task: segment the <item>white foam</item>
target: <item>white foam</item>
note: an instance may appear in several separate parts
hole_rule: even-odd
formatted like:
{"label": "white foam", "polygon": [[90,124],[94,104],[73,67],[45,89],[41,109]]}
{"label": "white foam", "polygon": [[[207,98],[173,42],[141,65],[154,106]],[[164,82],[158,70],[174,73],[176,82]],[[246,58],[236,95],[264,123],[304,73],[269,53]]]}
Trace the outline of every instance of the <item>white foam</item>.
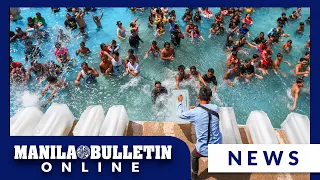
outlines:
{"label": "white foam", "polygon": [[32,94],[28,91],[25,91],[23,94],[22,99],[21,99],[23,107],[29,107],[31,106],[40,107],[40,99],[39,101],[40,95],[36,94]]}

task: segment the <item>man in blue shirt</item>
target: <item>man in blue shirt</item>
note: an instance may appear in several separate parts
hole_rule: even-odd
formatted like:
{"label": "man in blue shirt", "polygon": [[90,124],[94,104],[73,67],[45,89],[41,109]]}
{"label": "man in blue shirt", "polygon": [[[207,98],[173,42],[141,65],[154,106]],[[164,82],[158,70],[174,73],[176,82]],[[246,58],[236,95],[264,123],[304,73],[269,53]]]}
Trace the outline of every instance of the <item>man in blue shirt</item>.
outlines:
{"label": "man in blue shirt", "polygon": [[208,87],[205,86],[200,88],[198,98],[200,101],[199,107],[192,106],[189,111],[185,111],[185,107],[183,107],[182,102],[183,98],[181,94],[178,98],[178,108],[179,118],[190,121],[194,125],[197,139],[196,147],[191,154],[192,162],[192,168],[193,172],[192,175],[192,179],[198,179],[199,159],[201,157],[208,157],[208,144],[222,144],[222,136],[219,127],[219,120],[218,109],[217,105],[213,104],[209,104],[211,100],[212,96],[212,90]]}

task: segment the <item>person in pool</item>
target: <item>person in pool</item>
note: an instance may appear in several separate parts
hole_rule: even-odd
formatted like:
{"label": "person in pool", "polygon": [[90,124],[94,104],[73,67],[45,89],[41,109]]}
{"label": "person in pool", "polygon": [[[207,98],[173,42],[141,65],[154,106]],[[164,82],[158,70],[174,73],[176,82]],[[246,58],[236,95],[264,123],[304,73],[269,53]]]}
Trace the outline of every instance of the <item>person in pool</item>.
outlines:
{"label": "person in pool", "polygon": [[104,12],[101,8],[101,13],[100,17],[96,16],[95,15],[91,13],[93,20],[95,23],[98,29],[102,28],[101,21],[102,18],[104,14]]}
{"label": "person in pool", "polygon": [[48,38],[49,35],[47,31],[46,31],[38,28],[40,27],[36,24],[35,23],[34,30],[30,36],[30,38],[32,38],[39,42],[43,42],[44,41]]}
{"label": "person in pool", "polygon": [[246,82],[250,82],[250,79],[254,77],[259,77],[257,78],[262,79],[262,77],[258,75],[255,74],[255,70],[253,64],[252,66],[251,59],[249,58],[247,59],[246,59],[244,63],[240,66],[240,77],[242,77]]}
{"label": "person in pool", "polygon": [[154,37],[159,37],[165,34],[163,22],[161,21],[158,23],[157,23],[154,35],[156,36]]}
{"label": "person in pool", "polygon": [[263,40],[265,40],[264,36],[264,32],[260,32],[259,36],[254,39],[253,42],[253,44],[254,42],[256,46],[257,45],[261,44]]}
{"label": "person in pool", "polygon": [[300,7],[298,7],[296,11],[298,15],[299,18],[302,18],[302,13],[301,12],[302,8]]}
{"label": "person in pool", "polygon": [[11,7],[13,8],[10,7],[10,20],[12,21],[16,21],[22,19],[22,16],[20,15],[21,11],[20,8],[15,8]]}
{"label": "person in pool", "polygon": [[66,15],[66,19],[64,23],[66,28],[69,29],[73,30],[77,29],[77,22],[75,18],[73,17],[68,13]]}
{"label": "person in pool", "polygon": [[27,21],[29,22],[27,24],[28,26],[26,30],[28,30],[26,31],[33,30],[34,27],[36,23],[34,21],[32,17],[28,17]]}
{"label": "person in pool", "polygon": [[245,17],[245,18],[242,19],[242,23],[245,23],[250,26],[251,25],[253,25],[253,21],[252,18],[251,18],[249,13],[247,13]]}
{"label": "person in pool", "polygon": [[11,42],[17,39],[20,39],[21,41],[28,40],[29,37],[28,36],[27,32],[22,31],[20,27],[16,27],[15,29],[16,33],[11,39],[10,37],[10,42]]}
{"label": "person in pool", "polygon": [[279,71],[285,78],[286,76],[286,74],[282,71],[280,69],[281,62],[287,63],[289,67],[290,66],[291,68],[291,63],[287,61],[283,60],[283,54],[279,53],[278,52],[276,60],[274,61],[273,68],[275,74],[277,74]]}
{"label": "person in pool", "polygon": [[89,48],[85,47],[85,42],[82,41],[80,44],[80,47],[76,52],[77,57],[79,54],[83,56],[90,54],[91,52]]}
{"label": "person in pool", "polygon": [[248,37],[249,39],[250,37],[250,33],[248,27],[247,29],[247,24],[245,23],[243,23],[242,26],[238,31],[241,35],[245,36],[247,33]]}
{"label": "person in pool", "polygon": [[169,42],[165,42],[164,45],[164,49],[162,49],[161,54],[161,59],[165,61],[170,61],[174,60],[175,54],[175,52],[173,48],[169,46],[171,45],[170,44]]}
{"label": "person in pool", "polygon": [[28,78],[27,80],[26,72],[22,64],[23,63],[18,62],[14,62],[13,63],[12,58],[10,55],[10,80],[13,82],[17,82],[21,83],[23,82],[27,82]]}
{"label": "person in pool", "polygon": [[225,47],[227,48],[227,50],[231,51],[233,48],[232,49],[233,45],[233,40],[232,35],[228,35],[227,40]]}
{"label": "person in pool", "polygon": [[140,38],[136,30],[132,29],[131,32],[131,36],[129,38],[129,43],[132,48],[139,48],[140,41],[143,43],[142,39]]}
{"label": "person in pool", "polygon": [[84,27],[80,27],[79,30],[78,34],[75,35],[75,37],[80,36],[84,37],[85,42],[86,41],[88,36],[88,33],[86,32]]}
{"label": "person in pool", "polygon": [[199,11],[198,10],[195,14],[194,18],[192,19],[196,22],[200,22],[201,24],[201,16]]}
{"label": "person in pool", "polygon": [[47,77],[48,84],[45,87],[41,94],[43,98],[43,96],[49,91],[49,89],[53,88],[53,90],[51,94],[47,100],[46,103],[41,106],[44,110],[46,107],[51,101],[59,91],[69,86],[68,85],[65,81],[61,80],[63,79],[57,79],[59,78],[52,76],[48,76],[50,77]]}
{"label": "person in pool", "polygon": [[69,67],[69,62],[72,60],[74,61],[73,66],[76,66],[76,59],[74,58],[72,58],[71,60],[70,55],[67,48],[63,46],[61,46],[61,43],[57,42],[56,41],[55,47],[54,54],[57,60],[62,66],[66,66]]}
{"label": "person in pool", "polygon": [[32,72],[36,75],[36,79],[39,80],[44,77],[46,76],[48,69],[46,64],[40,63],[36,60],[32,60],[30,63],[31,65],[27,72],[27,79],[30,79],[31,78],[31,74]]}
{"label": "person in pool", "polygon": [[268,71],[273,65],[272,55],[271,57],[271,55],[266,53],[264,57],[262,57],[260,66],[260,70],[262,70],[263,75],[269,74]]}
{"label": "person in pool", "polygon": [[51,60],[51,61],[48,62],[47,67],[48,72],[47,70],[47,76],[59,77],[57,76],[60,75],[62,72],[62,67],[58,65]]}
{"label": "person in pool", "polygon": [[62,29],[59,29],[58,34],[56,40],[59,42],[70,42],[70,37],[64,33]]}
{"label": "person in pool", "polygon": [[100,70],[101,74],[107,77],[111,77],[112,73],[112,64],[110,60],[109,60],[107,55],[103,55],[101,58],[101,61],[99,65]]}
{"label": "person in pool", "polygon": [[185,13],[182,18],[184,20],[182,21],[189,22],[190,22],[191,19],[192,21],[192,15],[193,17],[192,12],[188,7],[185,11]]}
{"label": "person in pool", "polygon": [[297,11],[293,11],[291,15],[290,14],[289,19],[293,20],[298,19],[298,15]]}
{"label": "person in pool", "polygon": [[238,67],[241,63],[240,59],[237,57],[237,52],[232,52],[229,57],[227,61],[227,67],[229,68],[233,65],[238,65]]}
{"label": "person in pool", "polygon": [[80,8],[79,12],[76,13],[75,19],[80,29],[81,28],[86,28],[87,25],[86,24],[83,17],[84,17],[85,14]]}
{"label": "person in pool", "polygon": [[202,35],[197,25],[195,25],[193,31],[191,33],[191,37],[193,42],[194,40],[194,38],[201,38],[204,42],[205,40]]}
{"label": "person in pool", "polygon": [[107,54],[105,53],[110,54],[110,52],[108,47],[105,43],[101,43],[103,44],[100,44],[100,49],[99,56],[101,59],[103,55],[105,55]]}
{"label": "person in pool", "polygon": [[[114,52],[112,55],[112,57],[110,54],[106,54],[109,58],[110,60],[111,58],[112,72],[113,72],[112,75],[115,76],[119,76],[123,74],[124,68],[125,67],[126,67],[125,61],[119,58],[119,54],[118,52]],[[107,69],[107,72],[109,72],[111,71]],[[132,56],[134,57],[133,54]]]}
{"label": "person in pool", "polygon": [[284,52],[289,54],[291,52],[292,48],[292,40],[288,40],[287,43],[283,44],[282,47],[282,51],[281,49],[282,53],[284,53]]}
{"label": "person in pool", "polygon": [[192,37],[191,33],[193,32],[195,25],[193,24],[193,20],[190,20],[188,25],[186,27],[186,34],[190,37]]}
{"label": "person in pool", "polygon": [[99,76],[99,74],[95,68],[93,67],[89,67],[87,63],[85,62],[84,61],[81,65],[82,70],[79,72],[77,77],[75,81],[75,85],[80,85],[80,80],[83,78],[84,79],[86,84],[92,84],[95,80],[95,78]]}
{"label": "person in pool", "polygon": [[139,76],[140,71],[139,64],[135,62],[135,58],[133,55],[129,57],[129,63],[127,65],[126,74],[130,74],[135,77],[138,76]]}
{"label": "person in pool", "polygon": [[147,58],[150,52],[152,52],[153,56],[158,57],[160,56],[160,53],[161,49],[157,46],[157,42],[156,41],[152,41],[152,44],[148,51],[147,50],[146,54],[144,58]]}
{"label": "person in pool", "polygon": [[120,49],[120,45],[118,44],[117,43],[115,40],[112,40],[111,44],[109,45],[108,46],[109,51],[111,55],[114,53],[119,51]]}
{"label": "person in pool", "polygon": [[176,46],[180,45],[181,38],[182,39],[184,39],[184,36],[180,29],[180,26],[177,24],[175,24],[174,27],[171,32],[171,42]]}
{"label": "person in pool", "polygon": [[37,12],[35,17],[33,18],[34,22],[41,25],[41,26],[45,26],[48,24],[44,21],[46,20],[41,16],[41,13]]}
{"label": "person in pool", "polygon": [[204,83],[200,81],[199,80],[198,86],[199,90],[202,86],[208,86],[209,83],[213,83],[213,86],[212,91],[215,92],[216,92],[217,82],[216,77],[214,75],[214,70],[213,68],[209,68],[206,74],[203,75],[202,78],[204,82]]}
{"label": "person in pool", "polygon": [[277,20],[277,24],[279,25],[283,25],[282,26],[286,25],[287,22],[288,24],[288,20],[286,16],[286,13],[282,13],[281,18],[280,16]]}
{"label": "person in pool", "polygon": [[159,96],[164,94],[168,94],[168,92],[166,88],[162,86],[161,87],[161,83],[160,81],[156,81],[155,84],[154,88],[151,93],[152,101],[152,102],[154,105],[158,96],[159,98]]}
{"label": "person in pool", "polygon": [[202,77],[200,72],[198,71],[197,70],[195,66],[191,66],[190,69],[189,74],[190,78],[193,78],[199,82],[197,84],[199,89],[199,84],[200,82],[204,84],[205,84],[205,82]]}
{"label": "person in pool", "polygon": [[295,67],[293,71],[293,74],[297,76],[301,76],[301,75],[305,77],[307,77],[309,74],[310,73],[307,67],[306,66],[307,62],[308,62],[306,58],[300,58],[299,62]]}
{"label": "person in pool", "polygon": [[224,80],[229,86],[234,87],[234,85],[235,84],[231,83],[231,79],[232,81],[235,77],[238,81],[240,77],[239,65],[237,63],[235,66],[234,64],[232,68],[227,70],[223,78]]}
{"label": "person in pool", "polygon": [[178,68],[178,74],[176,76],[176,89],[179,90],[180,90],[180,84],[179,86],[180,82],[182,82],[183,80],[187,80],[190,79],[190,74],[185,73],[185,66],[181,65],[179,65]]}
{"label": "person in pool", "polygon": [[51,14],[53,13],[51,12],[56,13],[60,12],[60,8],[58,7],[52,7],[51,10],[50,14]]}
{"label": "person in pool", "polygon": [[289,109],[292,111],[293,111],[297,108],[296,107],[298,100],[300,92],[300,90],[303,86],[304,88],[304,82],[303,78],[297,78],[295,83],[294,84],[291,89],[291,94],[293,98],[294,96],[294,101],[293,106]]}
{"label": "person in pool", "polygon": [[138,20],[138,16],[135,20],[131,21],[130,26],[132,31],[133,30],[135,30],[138,34],[140,24],[138,25],[136,24]]}
{"label": "person in pool", "polygon": [[117,27],[118,25],[117,31],[117,35],[119,39],[124,40],[126,36],[126,32],[128,32],[123,28],[122,23],[121,21],[117,21]]}
{"label": "person in pool", "polygon": [[298,33],[303,33],[304,31],[304,22],[300,22],[299,25],[299,26],[296,31]]}

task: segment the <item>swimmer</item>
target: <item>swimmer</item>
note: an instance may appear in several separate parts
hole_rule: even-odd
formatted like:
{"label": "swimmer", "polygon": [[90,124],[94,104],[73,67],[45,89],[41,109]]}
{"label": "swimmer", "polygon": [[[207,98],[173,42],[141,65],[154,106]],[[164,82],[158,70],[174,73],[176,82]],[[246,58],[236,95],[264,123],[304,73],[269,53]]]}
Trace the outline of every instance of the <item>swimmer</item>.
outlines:
{"label": "swimmer", "polygon": [[94,82],[96,77],[100,76],[99,75],[99,74],[94,67],[89,67],[87,63],[85,62],[84,61],[81,65],[82,70],[79,72],[75,81],[75,85],[80,85],[80,80],[83,78],[84,79],[86,84],[90,84]]}
{"label": "swimmer", "polygon": [[132,29],[131,32],[131,36],[129,38],[129,43],[132,48],[139,48],[140,41],[143,43],[142,39],[140,38],[136,30]]}
{"label": "swimmer", "polygon": [[232,23],[230,23],[228,31],[227,29],[228,34],[232,35],[236,34],[234,33],[238,31],[238,26],[236,26],[236,25],[233,21]]}
{"label": "swimmer", "polygon": [[205,40],[202,35],[197,25],[195,25],[193,31],[191,33],[192,41],[194,41],[194,38],[199,38],[200,37],[204,42]]}
{"label": "swimmer", "polygon": [[297,11],[293,11],[291,15],[290,14],[289,19],[293,20],[298,19],[298,15]]}
{"label": "swimmer", "polygon": [[64,23],[65,24],[65,28],[73,30],[77,29],[77,22],[75,18],[73,17],[68,13],[66,15],[66,19]]}
{"label": "swimmer", "polygon": [[126,74],[130,74],[129,73],[133,76],[135,76],[133,77],[139,76],[140,71],[139,64],[135,62],[135,58],[133,55],[129,57],[129,63],[127,65]]}
{"label": "swimmer", "polygon": [[296,82],[294,84],[291,89],[291,94],[294,98],[294,102],[292,108],[291,106],[290,110],[293,111],[297,108],[296,107],[298,100],[300,92],[300,90],[303,86],[304,88],[304,82],[303,78],[297,78]]}
{"label": "swimmer", "polygon": [[122,22],[121,21],[117,21],[117,27],[118,25],[117,31],[117,35],[119,39],[124,40],[126,36],[126,32],[127,32],[122,26]]}
{"label": "swimmer", "polygon": [[307,20],[304,21],[309,25],[310,23],[310,17],[308,17]]}
{"label": "swimmer", "polygon": [[175,52],[173,48],[169,46],[171,45],[170,44],[169,42],[165,42],[164,45],[164,47],[161,52],[161,59],[165,61],[170,61],[174,60],[175,54]]}
{"label": "swimmer", "polygon": [[303,33],[304,31],[304,22],[300,22],[299,25],[299,26],[296,31],[298,33]]}
{"label": "swimmer", "polygon": [[70,37],[64,33],[62,29],[59,29],[58,34],[56,40],[59,42],[70,42]]}
{"label": "swimmer", "polygon": [[111,77],[112,73],[112,65],[110,60],[109,60],[107,55],[103,55],[101,58],[101,63],[99,65],[101,74],[107,77]]}
{"label": "swimmer", "polygon": [[153,56],[158,57],[160,56],[160,53],[161,49],[157,46],[157,42],[156,41],[152,41],[152,44],[148,51],[146,53],[144,58],[147,58],[149,53],[152,52]]}
{"label": "swimmer", "polygon": [[286,43],[282,45],[282,50],[281,50],[283,54],[285,52],[289,54],[291,52],[292,48],[292,40],[288,40],[287,43]]}
{"label": "swimmer", "polygon": [[301,75],[305,77],[307,77],[309,74],[310,73],[306,66],[307,62],[308,62],[306,58],[300,58],[299,62],[295,67],[293,71],[293,74],[297,76]]}
{"label": "swimmer", "polygon": [[27,24],[28,26],[26,30],[29,31],[31,29],[33,29],[35,24],[33,19],[30,17],[28,17],[27,21],[29,22]]}
{"label": "swimmer", "polygon": [[247,29],[247,24],[245,23],[243,23],[242,26],[238,31],[241,35],[245,36],[247,33],[248,37],[249,39],[250,37],[250,33],[248,27]]}
{"label": "swimmer", "polygon": [[190,68],[189,75],[190,78],[194,78],[197,82],[198,80],[197,86],[198,84],[198,88],[200,88],[200,81],[202,84],[206,84],[206,83],[203,79],[200,72],[198,71],[197,70],[195,66],[191,66]]}
{"label": "swimmer", "polygon": [[249,13],[247,13],[245,17],[245,18],[242,19],[242,23],[244,23],[248,25],[253,25],[253,21],[252,18],[251,18]]}
{"label": "swimmer", "polygon": [[288,20],[286,16],[286,13],[282,13],[281,18],[280,16],[277,20],[277,24],[279,25],[283,25],[282,26],[286,25],[287,22],[288,24]]}
{"label": "swimmer", "polygon": [[168,94],[168,92],[166,88],[162,86],[161,87],[161,83],[160,81],[156,81],[155,84],[154,88],[151,93],[152,101],[153,104],[155,104],[157,97],[164,94]]}
{"label": "swimmer", "polygon": [[153,34],[157,37],[159,37],[165,34],[164,29],[163,23],[161,22],[160,22],[156,25],[155,34]]}
{"label": "swimmer", "polygon": [[130,30],[135,30],[136,32],[137,34],[138,32],[138,31],[140,24],[138,25],[136,24],[138,20],[138,16],[135,20],[130,23],[130,27],[133,28]]}
{"label": "swimmer", "polygon": [[11,39],[10,37],[10,42],[11,42],[17,39],[24,40],[28,39],[28,35],[27,32],[22,31],[20,27],[16,27],[15,29],[16,33]]}
{"label": "swimmer", "polygon": [[[114,52],[112,55],[112,56],[108,54],[106,54],[109,58],[110,60],[111,58],[112,72],[113,72],[112,75],[114,76],[118,76],[123,74],[124,68],[125,67],[126,67],[125,61],[119,58],[119,54],[118,52]],[[111,71],[107,69],[107,72],[109,72]],[[135,56],[131,56],[135,58]],[[130,59],[131,55],[129,58]]]}
{"label": "swimmer", "polygon": [[[251,63],[251,59],[246,59],[244,63],[240,66],[240,77],[244,79],[245,79],[246,82],[250,82],[250,79],[255,76],[255,71],[254,67]],[[258,75],[257,77],[259,77]]]}
{"label": "swimmer", "polygon": [[179,65],[178,68],[178,74],[176,76],[176,86],[177,90],[180,90],[180,84],[179,86],[180,82],[182,82],[184,80],[190,79],[190,74],[186,74],[185,71],[185,67],[183,65]]}
{"label": "swimmer", "polygon": [[231,66],[238,65],[238,67],[241,63],[240,59],[237,57],[237,52],[232,52],[227,61],[227,67],[230,68]]}
{"label": "swimmer", "polygon": [[233,43],[232,35],[228,35],[228,38],[225,47],[226,45],[226,47],[230,52],[233,48],[232,49]]}
{"label": "swimmer", "polygon": [[199,9],[201,14],[203,14],[206,18],[210,19],[212,16],[212,11],[210,11],[208,7],[204,7],[203,10]]}
{"label": "swimmer", "polygon": [[213,86],[212,91],[215,92],[216,92],[217,82],[216,77],[214,75],[214,70],[213,68],[209,68],[206,74],[203,75],[202,78],[204,82],[200,82],[199,80],[198,88],[200,89],[200,87],[204,86],[208,86],[209,83],[213,83]]}
{"label": "swimmer", "polygon": [[239,65],[235,64],[237,65],[235,65],[230,69],[227,70],[223,78],[224,80],[229,86],[234,87],[234,84],[232,83],[231,82],[232,79],[236,78],[238,81],[240,76]]}
{"label": "swimmer", "polygon": [[[251,63],[256,71],[256,69],[257,69],[261,71],[261,72],[264,71],[260,68],[261,64],[261,61],[259,59],[259,55],[255,54],[254,54],[251,59]],[[263,79],[263,77],[257,74],[255,70],[255,76],[259,79]]]}
{"label": "swimmer", "polygon": [[110,53],[108,46],[104,43],[102,43],[101,45],[100,43],[100,48],[99,57],[102,58],[102,56]]}
{"label": "swimmer", "polygon": [[77,57],[79,54],[85,56],[83,55],[87,55],[91,53],[90,49],[86,47],[85,46],[85,42],[82,41],[80,44],[80,47],[76,52]]}
{"label": "swimmer", "polygon": [[[148,19],[148,26],[151,27],[155,26],[154,23],[154,19],[155,15],[151,13]],[[169,20],[170,22],[170,19]]]}
{"label": "swimmer", "polygon": [[58,7],[52,7],[51,10],[50,14],[52,14],[52,12],[55,13],[60,12],[60,8]]}
{"label": "swimmer", "polygon": [[195,15],[193,20],[196,22],[201,22],[199,23],[203,22],[201,20],[200,12],[198,10]]}
{"label": "swimmer", "polygon": [[119,51],[120,47],[119,43],[118,45],[117,42],[114,40],[113,39],[110,45],[108,45],[108,48],[111,55],[114,53]]}
{"label": "swimmer", "polygon": [[283,56],[280,52],[279,54],[278,52],[276,60],[274,61],[273,68],[275,74],[277,74],[277,72],[280,72],[285,78],[286,76],[286,74],[282,71],[281,71],[279,67],[280,67],[282,61],[283,62],[289,64],[287,65],[291,67],[291,63],[287,61],[283,60]]}
{"label": "swimmer", "polygon": [[81,28],[86,28],[87,25],[86,24],[83,18],[85,14],[81,9],[80,11],[75,14],[75,16],[76,14],[75,19],[80,29]]}
{"label": "swimmer", "polygon": [[54,54],[58,62],[62,65],[66,63],[67,63],[68,60],[70,60],[70,55],[67,48],[63,46],[61,46],[61,43],[57,42],[56,41],[55,47]]}
{"label": "swimmer", "polygon": [[27,73],[27,79],[30,79],[31,75],[31,71],[32,72],[36,75],[36,79],[39,80],[40,80],[40,78],[44,77],[46,74],[48,70],[48,69],[46,65],[47,64],[40,63],[36,60],[33,60],[30,62],[31,66],[28,70]]}
{"label": "swimmer", "polygon": [[284,37],[289,37],[290,35],[291,34],[286,34],[283,30],[283,26],[281,25],[279,25],[277,29],[278,35],[279,37],[283,36]]}
{"label": "swimmer", "polygon": [[273,63],[272,56],[269,54],[265,54],[265,57],[262,57],[261,61],[260,70],[262,71],[263,75],[269,74],[268,71],[273,65]]}
{"label": "swimmer", "polygon": [[95,23],[98,29],[102,28],[101,21],[102,18],[104,14],[104,12],[101,8],[101,12],[102,12],[100,16],[101,17],[95,16],[95,15],[91,13],[93,20]]}
{"label": "swimmer", "polygon": [[254,39],[253,42],[256,44],[254,45],[258,45],[261,44],[264,39],[265,41],[264,36],[264,32],[260,32],[259,36]]}
{"label": "swimmer", "polygon": [[18,62],[14,62],[13,63],[12,58],[10,55],[10,80],[13,82],[27,82],[28,78],[27,80],[26,72],[22,64],[23,63]]}
{"label": "swimmer", "polygon": [[175,46],[180,45],[181,38],[182,39],[184,39],[184,35],[181,31],[180,26],[177,24],[175,24],[173,29],[171,31],[171,41]]}
{"label": "swimmer", "polygon": [[134,50],[133,49],[129,49],[128,51],[128,55],[125,60],[125,64],[128,64],[129,62],[129,57],[133,55],[135,58],[135,62],[138,63],[139,63],[139,57],[135,55],[134,54]]}
{"label": "swimmer", "polygon": [[47,76],[58,77],[58,74],[59,76],[62,72],[62,67],[56,64],[52,61],[49,61],[47,65],[47,71],[48,69],[47,74]]}
{"label": "swimmer", "polygon": [[34,30],[30,36],[32,38],[38,41],[38,42],[42,42],[46,40],[47,39],[49,35],[47,31],[40,29],[39,30],[39,26],[36,24],[35,23]]}
{"label": "swimmer", "polygon": [[48,24],[44,21],[46,20],[41,16],[41,13],[37,12],[35,17],[33,19],[35,23],[39,24],[39,26],[45,26]]}
{"label": "swimmer", "polygon": [[186,34],[190,37],[191,37],[191,33],[193,30],[195,26],[193,23],[193,20],[190,20],[188,25],[186,27]]}
{"label": "swimmer", "polygon": [[217,34],[217,32],[219,28],[220,27],[216,27],[218,26],[214,23],[212,23],[211,28],[209,30],[209,35],[210,33],[209,37],[210,39],[213,35]]}
{"label": "swimmer", "polygon": [[299,18],[302,18],[302,13],[301,12],[302,8],[300,7],[298,7],[296,11],[298,15]]}
{"label": "swimmer", "polygon": [[48,105],[58,92],[66,87],[68,87],[68,84],[64,81],[61,79],[57,79],[57,77],[48,76],[47,79],[48,83],[44,89],[41,94],[42,96],[42,97],[47,93],[50,88],[53,88],[53,90],[51,94],[47,100],[46,103],[41,106],[42,109],[45,109],[47,105]]}
{"label": "swimmer", "polygon": [[192,15],[193,17],[192,12],[191,10],[187,8],[185,11],[185,13],[182,18],[184,20],[182,21],[189,22],[192,20]]}

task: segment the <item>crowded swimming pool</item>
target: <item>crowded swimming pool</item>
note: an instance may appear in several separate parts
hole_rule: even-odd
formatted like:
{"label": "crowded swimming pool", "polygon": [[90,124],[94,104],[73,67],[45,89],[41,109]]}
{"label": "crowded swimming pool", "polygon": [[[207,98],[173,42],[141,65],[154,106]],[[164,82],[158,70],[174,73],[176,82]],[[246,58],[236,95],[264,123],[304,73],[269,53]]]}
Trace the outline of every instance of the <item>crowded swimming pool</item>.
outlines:
{"label": "crowded swimming pool", "polygon": [[[304,34],[295,34],[300,22],[304,22],[310,15],[310,8],[302,8],[302,18],[290,21],[283,29],[291,37],[281,37],[285,41],[274,44],[271,48],[273,52],[271,59],[275,60],[283,44],[292,39],[292,50],[289,55],[285,53],[283,58],[291,63],[291,67],[282,62],[281,69],[288,77],[283,77],[279,72],[276,76],[273,71],[269,69],[269,75],[264,75],[262,81],[254,77],[249,84],[244,81],[236,82],[234,89],[222,80],[227,69],[225,64],[231,52],[224,49],[228,33],[223,33],[208,38],[211,25],[214,20],[202,18],[202,23],[194,22],[199,28],[205,41],[198,39],[193,42],[186,34],[177,48],[171,42],[171,47],[175,48],[175,59],[169,63],[162,63],[159,58],[149,55],[147,59],[143,59],[153,40],[157,41],[158,46],[162,49],[165,41],[170,42],[170,26],[167,22],[164,26],[165,34],[159,37],[155,37],[154,32],[155,27],[148,27],[149,8],[142,12],[131,12],[129,8],[102,8],[104,15],[101,20],[102,29],[98,29],[90,14],[85,14],[84,19],[87,25],[86,31],[88,35],[85,45],[91,50],[91,55],[83,57],[75,55],[83,40],[81,36],[72,38],[79,32],[78,28],[72,32],[65,30],[64,23],[66,16],[65,8],[61,8],[60,12],[51,14],[51,8],[21,8],[21,15],[23,19],[10,23],[10,31],[15,31],[15,27],[20,27],[24,32],[27,27],[27,17],[34,17],[38,11],[47,23],[46,31],[50,34],[48,40],[39,44],[43,57],[37,60],[41,63],[47,63],[52,59],[58,64],[54,52],[57,34],[60,28],[71,37],[70,43],[63,43],[63,46],[67,47],[72,58],[76,58],[76,66],[69,70],[62,73],[62,78],[69,83],[69,87],[59,92],[51,101],[59,103],[66,103],[78,119],[88,105],[101,104],[106,110],[113,105],[121,104],[126,107],[130,120],[143,120],[164,121],[169,119],[167,113],[171,107],[169,102],[162,99],[165,103],[152,105],[151,94],[155,81],[161,81],[162,86],[166,87],[169,93],[176,88],[175,77],[178,72],[178,66],[183,64],[188,72],[190,66],[195,66],[201,74],[205,74],[209,68],[213,68],[218,84],[213,100],[218,106],[233,106],[239,124],[244,124],[251,110],[262,110],[267,113],[274,127],[278,128],[290,111],[293,101],[290,95],[290,90],[296,79],[290,72],[304,55],[307,50],[305,46],[310,34],[310,25],[305,24]],[[129,31],[125,40],[120,40],[117,36],[117,21],[121,21],[125,29],[130,29],[129,24],[138,16],[139,34],[144,43],[140,43],[140,48],[134,50],[134,54],[139,57],[140,77],[133,77],[128,76],[113,78],[107,78],[101,75],[96,78],[97,82],[89,86],[82,85],[76,86],[74,82],[81,68],[81,63],[86,62],[100,73],[99,66],[100,62],[99,53],[101,43],[110,44],[113,39],[120,45],[120,58],[124,59],[127,55],[127,51],[131,48],[128,42]],[[249,27],[251,36],[246,39],[250,42],[263,31],[267,40],[267,34],[271,28],[277,28],[277,20],[284,11],[289,16],[296,8],[257,8],[251,16],[254,23]],[[10,117],[23,107],[23,101],[30,101],[30,99],[23,98],[26,93],[35,94],[40,94],[46,83],[44,80],[41,84],[33,78],[27,85],[10,83]],[[300,94],[298,103],[295,112],[310,116],[310,76],[304,78],[305,84]],[[10,54],[14,61],[25,63],[24,45],[18,41],[10,43]],[[182,85],[180,89],[189,89],[190,99],[192,105],[196,104],[197,85],[195,81],[191,80]],[[181,20],[186,8],[169,8],[169,12],[174,9],[176,13],[176,20],[179,25],[183,33],[188,23]],[[259,54],[256,49],[249,46],[245,46],[237,55],[243,61],[247,58],[251,58],[253,54]],[[214,15],[219,12],[221,8],[209,8]],[[224,25],[228,27],[229,17],[225,16]],[[94,14],[100,16],[102,12],[99,8]],[[237,41],[240,36],[234,35],[232,40]],[[30,68],[30,63],[26,63],[25,69]],[[41,105],[45,102],[46,98],[41,98]],[[245,16],[244,12],[241,19]]]}

